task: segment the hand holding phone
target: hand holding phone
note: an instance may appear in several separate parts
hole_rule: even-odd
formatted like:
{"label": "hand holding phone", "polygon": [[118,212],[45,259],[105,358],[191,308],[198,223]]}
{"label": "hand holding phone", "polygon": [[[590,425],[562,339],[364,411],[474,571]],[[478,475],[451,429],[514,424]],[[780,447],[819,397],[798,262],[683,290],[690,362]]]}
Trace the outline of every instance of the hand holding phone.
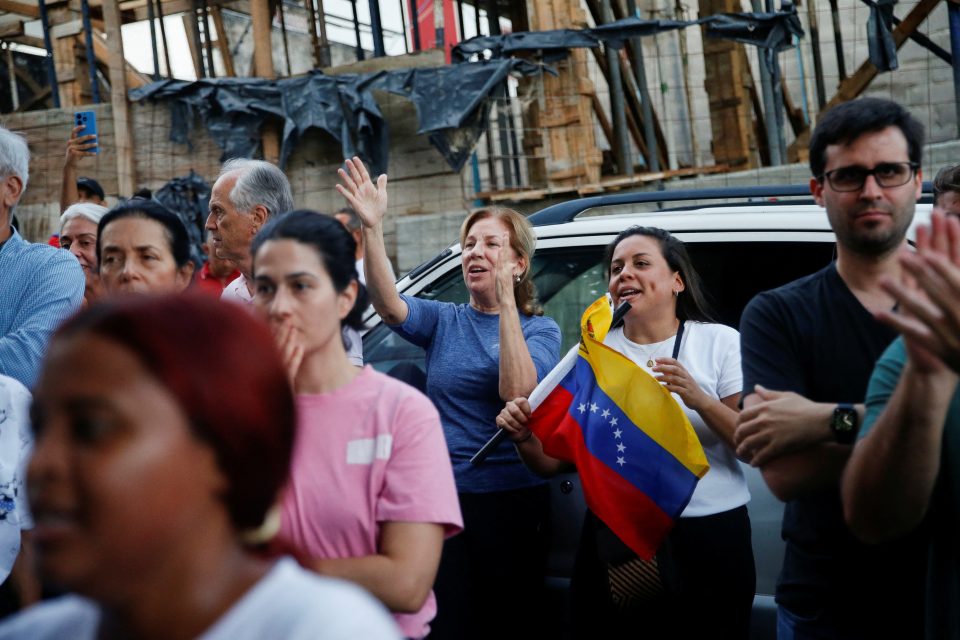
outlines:
{"label": "hand holding phone", "polygon": [[77,133],[76,142],[80,143],[83,138],[87,138],[83,142],[81,150],[86,152],[95,154],[99,152],[98,140],[97,139],[98,134],[96,122],[96,115],[95,111],[83,111],[75,113],[74,127],[83,127]]}

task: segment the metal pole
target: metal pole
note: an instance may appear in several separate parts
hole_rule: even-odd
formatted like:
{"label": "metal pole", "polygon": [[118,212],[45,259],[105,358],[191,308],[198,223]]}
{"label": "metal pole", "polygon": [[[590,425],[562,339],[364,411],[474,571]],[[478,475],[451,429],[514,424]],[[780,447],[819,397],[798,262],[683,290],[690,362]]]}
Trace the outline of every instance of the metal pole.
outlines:
{"label": "metal pole", "polygon": [[445,40],[444,9],[442,0],[434,0],[433,4],[434,12],[435,44],[435,48],[446,51]]}
{"label": "metal pole", "polygon": [[[782,81],[781,70],[779,64],[779,53],[774,49],[769,49],[766,54],[771,66],[771,82],[773,90],[776,130],[776,140],[779,150],[779,158],[781,164],[786,162],[787,154],[787,149],[783,132],[785,125],[784,116],[785,112],[783,100]],[[774,0],[766,0],[766,11],[771,14],[775,12]]]}
{"label": "metal pole", "polygon": [[[951,53],[953,60],[960,61],[960,6],[952,2],[947,2],[950,31]],[[955,99],[955,104],[958,132],[958,136],[960,136],[960,64],[955,63],[952,68],[953,72]]]}
{"label": "metal pole", "polygon": [[834,33],[834,40],[839,80],[841,82],[847,78],[845,67],[842,38],[839,14],[838,0],[829,0],[830,2],[833,29]]}
{"label": "metal pole", "polygon": [[321,57],[317,28],[316,13],[313,0],[305,0],[304,4],[307,12],[307,19],[309,24],[308,31],[310,36],[313,53],[313,62],[315,67],[322,67],[320,59]]}
{"label": "metal pole", "polygon": [[817,94],[818,109],[822,110],[826,103],[826,93],[824,84],[822,60],[820,46],[818,21],[815,0],[808,0],[807,4],[808,14],[808,20],[810,31],[810,40],[814,65],[815,83]]}
{"label": "metal pole", "polygon": [[[167,78],[172,77],[172,73],[169,55],[169,49],[165,31],[165,27],[163,10],[161,0],[156,0],[156,13],[159,23],[162,45],[163,43],[165,65]],[[148,2],[152,2],[155,0],[148,0]]]}
{"label": "metal pole", "polygon": [[[512,170],[510,159],[511,152],[507,135],[507,119],[505,113],[510,103],[510,98],[506,78],[500,89],[497,90],[495,101],[497,116],[498,139],[500,150],[501,170],[503,175],[505,187],[513,187],[516,183]],[[488,0],[487,5],[490,35],[494,36],[501,35],[499,20],[499,14],[496,0]]]}
{"label": "metal pole", "polygon": [[374,57],[385,57],[385,52],[384,41],[380,15],[379,0],[368,0],[374,51]]}
{"label": "metal pole", "polygon": [[[148,19],[150,27],[151,46],[154,69],[152,77],[155,82],[160,79],[159,52],[158,52],[154,5],[152,0],[148,0],[147,5]],[[88,3],[84,0],[84,6]]]}
{"label": "metal pole", "polygon": [[350,0],[351,2],[354,29],[356,41],[356,52],[358,61],[363,61],[365,57],[361,42],[361,38],[359,18],[357,8],[357,0]]}
{"label": "metal pole", "polygon": [[283,7],[283,0],[279,0],[277,4],[277,10],[278,10],[281,27],[281,31],[285,57],[287,74],[288,77],[292,75],[292,71],[289,50],[288,40]]}
{"label": "metal pole", "polygon": [[[97,77],[97,71],[93,41],[93,37],[88,0],[81,0],[82,23],[84,31],[86,53],[86,57],[91,88],[92,99],[94,104],[101,104],[101,99]],[[154,59],[156,64],[156,57],[155,40],[154,43]]]}
{"label": "metal pole", "polygon": [[408,40],[407,35],[407,30],[405,13],[404,4],[404,0],[400,0],[400,9],[401,31],[403,35],[403,40],[405,53],[410,53],[410,49]]}
{"label": "metal pole", "polygon": [[203,25],[203,33],[207,60],[208,74],[211,77],[216,77],[213,53],[213,46],[210,31],[209,5],[207,0],[202,0],[201,11],[201,17]]}
{"label": "metal pole", "polygon": [[332,65],[331,53],[329,41],[327,36],[325,16],[325,10],[323,0],[316,0],[320,45],[320,56],[319,58],[320,66],[328,67]]}
{"label": "metal pole", "polygon": [[[633,58],[632,63],[635,79],[640,92],[645,144],[647,148],[647,167],[650,172],[656,172],[660,171],[659,160],[659,152],[654,125],[652,105],[645,69],[644,57],[641,38],[634,38],[632,42]],[[627,0],[627,10],[629,15],[640,17],[637,9],[635,0]]]}
{"label": "metal pole", "polygon": [[198,63],[197,67],[200,78],[206,77],[206,68],[202,43],[199,29],[198,4],[198,0],[191,0],[191,11],[193,20],[191,22],[192,37],[194,42]]}
{"label": "metal pole", "polygon": [[46,4],[45,0],[38,0],[38,4],[43,34],[44,45],[47,52],[46,61],[48,81],[51,88],[51,96],[54,108],[60,108],[61,104],[59,94],[59,90],[54,61],[52,43],[50,35],[50,30]]}
{"label": "metal pole", "polygon": [[[772,166],[778,166],[782,164],[780,153],[779,135],[777,125],[776,107],[772,77],[773,70],[769,68],[764,59],[766,54],[764,49],[758,47],[757,51],[760,58],[760,74],[762,98],[764,110],[764,120],[770,164]],[[763,11],[761,0],[752,0],[752,5],[754,12],[759,13]]]}
{"label": "metal pole", "polygon": [[19,101],[18,89],[16,79],[16,69],[13,56],[13,52],[9,42],[3,43],[6,51],[6,57],[8,73],[8,77],[11,94],[11,104],[13,111],[18,111],[20,106]]}
{"label": "metal pole", "polygon": [[[608,70],[607,76],[615,136],[617,143],[616,155],[618,167],[622,175],[630,176],[634,175],[633,163],[631,157],[629,135],[627,127],[624,103],[625,102],[620,68],[619,53],[613,48],[606,44],[604,46]],[[602,0],[601,15],[604,23],[610,23],[614,21],[610,0]]]}
{"label": "metal pole", "polygon": [[419,19],[419,13],[418,0],[408,0],[411,13],[411,24],[413,35],[413,41],[414,51],[420,51],[422,48],[421,43]]}

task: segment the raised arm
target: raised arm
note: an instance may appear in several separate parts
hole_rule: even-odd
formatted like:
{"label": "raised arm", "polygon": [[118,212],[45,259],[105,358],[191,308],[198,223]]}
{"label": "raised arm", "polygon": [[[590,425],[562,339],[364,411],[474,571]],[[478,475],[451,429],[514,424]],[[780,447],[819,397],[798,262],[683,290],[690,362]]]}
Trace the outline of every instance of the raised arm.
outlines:
{"label": "raised arm", "polygon": [[506,258],[506,250],[509,246],[509,236],[505,234],[502,238],[496,264],[496,293],[499,306],[499,331],[500,349],[499,372],[499,395],[502,400],[507,401],[514,398],[528,396],[537,385],[537,370],[524,336],[514,292],[514,272],[518,270],[517,262]]}
{"label": "raised arm", "polygon": [[77,136],[78,132],[85,127],[77,126],[72,129],[70,139],[68,140],[62,175],[60,202],[60,209],[61,213],[72,204],[76,203],[80,199],[77,187],[77,179],[76,164],[81,157],[95,156],[96,154],[88,150],[97,147],[95,135]]}
{"label": "raised arm", "polygon": [[401,324],[407,317],[408,309],[406,304],[396,291],[395,278],[386,250],[383,232],[383,222],[387,209],[387,175],[380,175],[375,185],[366,168],[358,157],[346,161],[346,169],[337,170],[342,182],[336,186],[338,191],[356,211],[362,222],[364,245],[364,268],[367,290],[374,308],[387,324]]}

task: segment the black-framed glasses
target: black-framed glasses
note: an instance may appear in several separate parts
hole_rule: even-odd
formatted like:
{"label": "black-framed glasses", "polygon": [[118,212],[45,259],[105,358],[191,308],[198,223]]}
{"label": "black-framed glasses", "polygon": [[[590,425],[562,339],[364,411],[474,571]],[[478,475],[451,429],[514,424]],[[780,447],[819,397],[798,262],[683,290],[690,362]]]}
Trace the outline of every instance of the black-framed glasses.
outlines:
{"label": "black-framed glasses", "polygon": [[835,192],[848,192],[857,191],[863,188],[867,177],[872,175],[880,187],[885,188],[898,187],[908,183],[914,176],[920,164],[912,162],[897,162],[893,163],[881,163],[870,169],[855,165],[839,168],[825,173],[819,178],[822,182],[825,178]]}

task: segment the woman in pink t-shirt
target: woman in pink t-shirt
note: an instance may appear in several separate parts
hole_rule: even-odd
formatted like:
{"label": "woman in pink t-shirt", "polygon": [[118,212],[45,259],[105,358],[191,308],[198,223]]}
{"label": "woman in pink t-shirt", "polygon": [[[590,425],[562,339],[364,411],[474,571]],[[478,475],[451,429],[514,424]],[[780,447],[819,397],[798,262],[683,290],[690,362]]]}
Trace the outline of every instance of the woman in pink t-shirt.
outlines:
{"label": "woman in pink t-shirt", "polygon": [[342,325],[362,328],[361,314],[366,305],[355,268],[353,239],[336,219],[308,211],[294,211],[270,223],[253,239],[255,304],[270,323],[286,361],[297,397],[298,429],[289,484],[283,500],[279,542],[299,549],[309,566],[319,573],[353,580],[369,590],[392,611],[404,635],[415,639],[426,636],[437,608],[432,590],[444,538],[463,528],[453,477],[437,410],[422,393],[369,367],[358,369],[350,364],[341,332]]}

